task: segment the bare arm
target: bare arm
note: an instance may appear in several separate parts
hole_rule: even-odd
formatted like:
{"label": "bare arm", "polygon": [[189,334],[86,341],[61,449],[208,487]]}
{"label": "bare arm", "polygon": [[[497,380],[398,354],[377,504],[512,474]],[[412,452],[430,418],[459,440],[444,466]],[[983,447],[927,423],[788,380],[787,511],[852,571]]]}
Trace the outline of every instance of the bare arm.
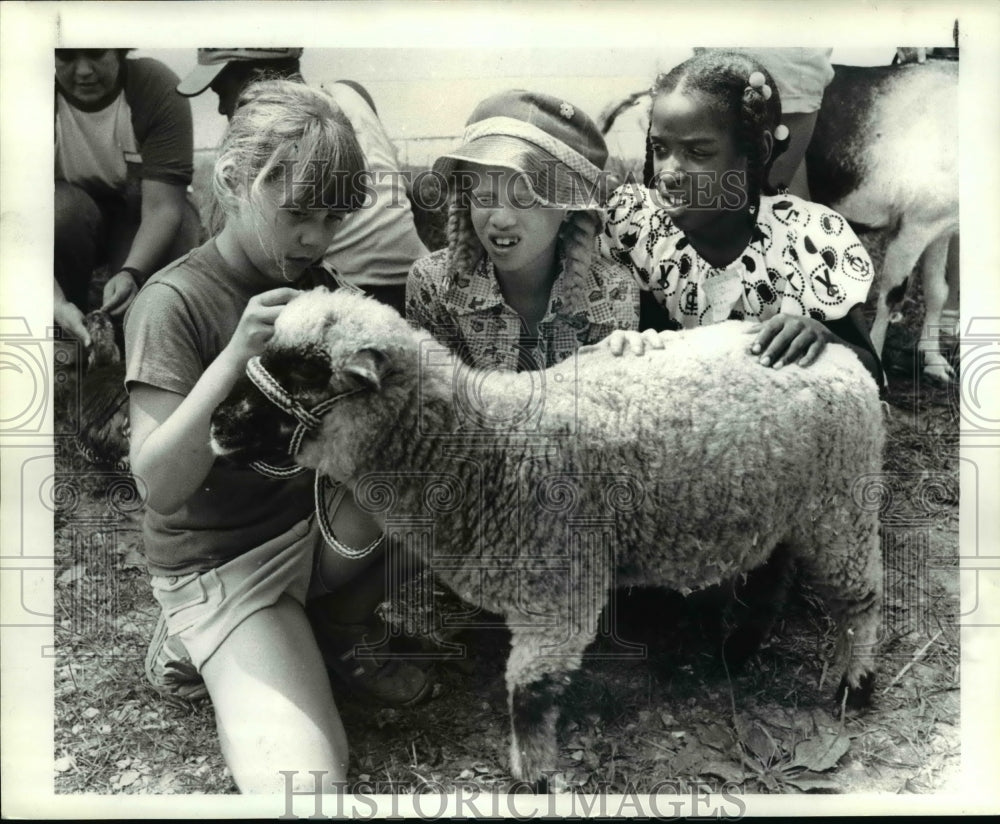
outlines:
{"label": "bare arm", "polygon": [[84,324],[84,314],[78,307],[67,299],[63,290],[58,281],[54,277],[53,314],[56,322],[73,337],[80,341],[85,347],[89,347],[91,342],[89,334]]}
{"label": "bare arm", "polygon": [[209,445],[209,425],[212,412],[227,395],[241,372],[234,358],[225,351],[210,365],[188,396],[142,384],[135,384],[130,392],[131,458],[133,473],[145,484],[148,506],[161,514],[169,514],[177,510],[205,479],[214,461],[214,456]]}
{"label": "bare arm", "polygon": [[[127,257],[122,265],[150,274],[172,243],[182,223],[186,200],[186,187],[154,180],[142,180],[141,215],[140,224]],[[103,295],[103,309],[114,316],[124,313],[140,286],[129,272],[120,271],[111,277],[105,287]]]}
{"label": "bare arm", "polygon": [[130,416],[131,432],[130,455],[133,473],[145,484],[148,506],[163,515],[175,512],[197,489],[207,475],[215,459],[209,445],[210,416],[218,405],[229,393],[250,357],[261,352],[273,333],[273,325],[282,307],[298,293],[295,289],[284,287],[258,295],[250,301],[230,342],[204,372],[187,396],[141,383],[133,384],[130,395]]}
{"label": "bare arm", "polygon": [[748,331],[757,335],[751,348],[751,353],[758,355],[761,365],[777,368],[795,362],[804,367],[814,363],[829,342],[836,342],[847,346],[854,351],[881,388],[883,386],[881,365],[868,338],[860,306],[854,306],[844,319],[825,323],[806,316],[779,314],[764,322],[754,326]]}

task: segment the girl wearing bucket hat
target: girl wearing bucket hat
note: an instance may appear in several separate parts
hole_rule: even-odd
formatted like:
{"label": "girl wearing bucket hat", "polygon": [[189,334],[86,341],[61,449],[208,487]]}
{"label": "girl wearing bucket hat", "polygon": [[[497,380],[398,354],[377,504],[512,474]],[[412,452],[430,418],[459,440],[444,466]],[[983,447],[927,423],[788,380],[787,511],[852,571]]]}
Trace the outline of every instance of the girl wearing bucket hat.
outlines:
{"label": "girl wearing bucket hat", "polygon": [[451,196],[447,229],[448,247],[415,262],[407,283],[407,318],[427,330],[473,366],[506,369],[546,368],[564,359],[584,345],[598,342],[616,329],[638,328],[638,289],[626,268],[592,253],[602,221],[601,204],[607,191],[604,169],[608,153],[599,129],[585,113],[558,97],[514,89],[481,101],[468,121],[462,146],[434,162],[434,172],[447,180]]}

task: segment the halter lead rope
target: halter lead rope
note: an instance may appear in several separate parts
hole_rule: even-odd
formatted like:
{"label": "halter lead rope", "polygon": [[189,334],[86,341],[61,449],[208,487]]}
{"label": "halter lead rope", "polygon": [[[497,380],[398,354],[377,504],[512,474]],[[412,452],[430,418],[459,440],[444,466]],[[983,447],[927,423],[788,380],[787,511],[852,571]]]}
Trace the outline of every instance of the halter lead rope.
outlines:
{"label": "halter lead rope", "polygon": [[[358,388],[340,394],[321,402],[310,410],[306,409],[286,391],[261,363],[259,356],[254,356],[247,363],[246,374],[269,401],[298,421],[288,446],[288,454],[294,458],[297,454],[306,433],[320,429],[322,425],[322,416],[332,408],[335,403],[362,390]],[[383,538],[381,534],[362,549],[354,549],[343,544],[334,536],[328,510],[328,494],[336,485],[328,478],[317,472],[315,476],[314,493],[317,522],[323,538],[330,547],[343,556],[352,559],[359,559],[365,557],[380,544]],[[252,461],[250,467],[264,476],[276,479],[288,479],[296,476],[307,470],[302,466],[278,467],[259,461]]]}

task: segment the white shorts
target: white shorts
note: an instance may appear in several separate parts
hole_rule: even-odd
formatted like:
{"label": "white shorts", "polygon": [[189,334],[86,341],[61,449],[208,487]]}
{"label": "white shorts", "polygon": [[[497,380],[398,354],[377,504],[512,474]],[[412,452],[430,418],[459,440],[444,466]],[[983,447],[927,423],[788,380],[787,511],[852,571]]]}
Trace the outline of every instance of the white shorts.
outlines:
{"label": "white shorts", "polygon": [[[284,533],[212,570],[173,576],[152,576],[151,581],[154,596],[163,610],[168,636],[177,636],[187,650],[195,667],[199,670],[235,628],[255,612],[275,604],[285,593],[304,606],[307,600],[326,594],[335,589],[323,579],[320,562],[324,552],[330,551],[321,534],[315,513]],[[340,486],[329,503],[329,512],[335,513],[346,489]]]}

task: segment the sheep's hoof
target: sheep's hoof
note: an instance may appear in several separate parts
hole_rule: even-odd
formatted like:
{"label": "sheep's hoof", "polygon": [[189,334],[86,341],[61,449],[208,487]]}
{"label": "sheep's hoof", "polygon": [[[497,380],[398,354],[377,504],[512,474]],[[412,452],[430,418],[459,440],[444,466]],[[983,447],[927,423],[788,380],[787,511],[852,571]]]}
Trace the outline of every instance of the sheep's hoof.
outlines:
{"label": "sheep's hoof", "polygon": [[846,674],[841,680],[836,693],[836,701],[838,705],[843,704],[845,691],[847,695],[846,706],[851,709],[863,709],[869,705],[874,691],[875,681],[875,674],[870,671],[864,673],[859,677],[857,686],[850,687]]}
{"label": "sheep's hoof", "polygon": [[550,790],[549,785],[549,777],[550,771],[546,771],[536,778],[532,778],[520,775],[518,771],[514,769],[513,774],[518,783],[518,792],[528,791],[532,794],[537,795],[544,795],[549,794]]}
{"label": "sheep's hoof", "polygon": [[530,684],[515,686],[512,692],[510,704],[512,727],[511,752],[511,771],[515,777],[537,787],[539,781],[546,781],[546,771],[554,766],[556,759],[556,722],[559,712],[557,701],[563,690],[563,686],[548,674]]}
{"label": "sheep's hoof", "polygon": [[518,792],[528,792],[538,795],[549,794],[549,776],[554,772],[554,752],[548,753],[549,759],[543,767],[543,761],[532,758],[531,753],[522,751],[516,752],[512,746],[510,766],[512,776],[518,784]]}

